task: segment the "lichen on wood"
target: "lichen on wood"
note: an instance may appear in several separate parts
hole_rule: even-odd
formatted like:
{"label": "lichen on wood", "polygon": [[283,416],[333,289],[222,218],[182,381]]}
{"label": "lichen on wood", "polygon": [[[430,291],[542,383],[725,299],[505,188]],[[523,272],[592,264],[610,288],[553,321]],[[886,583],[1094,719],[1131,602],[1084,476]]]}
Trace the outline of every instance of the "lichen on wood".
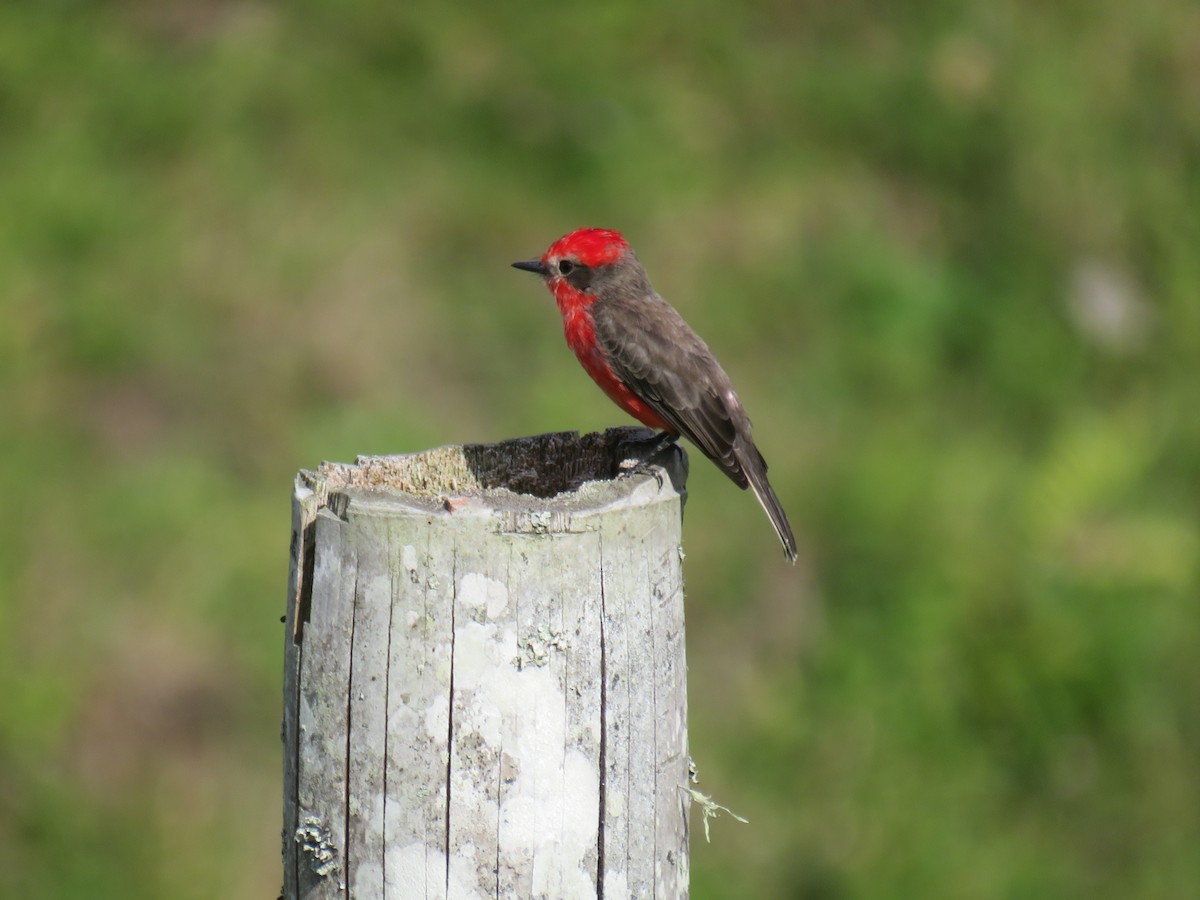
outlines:
{"label": "lichen on wood", "polygon": [[659,477],[613,477],[647,431],[614,428],[597,435],[554,434],[491,445],[450,447],[402,457],[360,457],[354,465],[328,464],[297,478],[285,704],[285,834],[320,822],[322,846],[341,848],[338,877],[318,877],[307,841],[285,841],[285,897],[509,897],[684,896],[687,889],[687,741],[680,523],[687,459],[674,447],[655,458]]}

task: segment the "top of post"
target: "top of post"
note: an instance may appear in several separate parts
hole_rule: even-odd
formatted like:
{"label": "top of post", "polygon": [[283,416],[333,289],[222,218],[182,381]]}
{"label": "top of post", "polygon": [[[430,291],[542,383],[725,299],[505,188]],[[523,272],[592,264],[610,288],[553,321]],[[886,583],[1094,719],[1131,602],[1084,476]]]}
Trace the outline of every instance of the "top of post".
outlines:
{"label": "top of post", "polygon": [[657,444],[653,431],[637,427],[620,427],[597,433],[558,432],[488,444],[449,446],[406,455],[358,457],[354,464],[325,462],[316,471],[301,471],[296,480],[293,502],[293,559],[297,562],[292,581],[291,622],[293,641],[299,641],[307,614],[307,599],[311,586],[316,520],[331,515],[347,521],[359,517],[445,519],[443,524],[451,528],[484,518],[497,533],[538,536],[594,530],[599,518],[619,508],[628,509],[686,501],[687,456],[674,443],[644,462],[649,473],[620,477],[627,459],[639,459]]}
{"label": "top of post", "polygon": [[686,497],[687,455],[673,445],[647,461],[649,474],[619,478],[624,460],[635,459],[655,433],[641,427],[618,427],[597,433],[557,432],[487,444],[448,446],[410,454],[382,456],[359,456],[353,464],[325,462],[315,471],[301,471],[297,481],[297,492],[311,491],[318,506],[327,506],[340,516],[351,501],[358,508],[380,504],[413,508],[429,512],[483,511],[516,513],[532,510],[562,512],[576,516],[608,508],[617,503],[637,505],[673,496]]}

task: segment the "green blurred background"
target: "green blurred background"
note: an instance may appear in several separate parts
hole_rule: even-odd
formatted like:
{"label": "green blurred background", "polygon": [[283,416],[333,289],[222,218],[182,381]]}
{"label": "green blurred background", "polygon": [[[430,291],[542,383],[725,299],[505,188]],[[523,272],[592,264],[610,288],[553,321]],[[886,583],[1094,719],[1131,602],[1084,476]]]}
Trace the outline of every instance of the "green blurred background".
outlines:
{"label": "green blurred background", "polygon": [[716,821],[713,844],[693,844],[695,898],[1180,898],[1200,895],[1200,13],[1195,2],[533,4],[187,0],[4,0],[0,15],[0,449],[0,895],[17,898],[269,898],[279,887],[279,702],[291,476],[323,460],[625,422],[570,357],[550,295],[510,265],[582,224],[621,228],[657,284],[713,346],[738,385],[802,545],[800,566],[788,567],[758,506],[694,453],[686,531],[692,745],[704,788],[752,822]]}

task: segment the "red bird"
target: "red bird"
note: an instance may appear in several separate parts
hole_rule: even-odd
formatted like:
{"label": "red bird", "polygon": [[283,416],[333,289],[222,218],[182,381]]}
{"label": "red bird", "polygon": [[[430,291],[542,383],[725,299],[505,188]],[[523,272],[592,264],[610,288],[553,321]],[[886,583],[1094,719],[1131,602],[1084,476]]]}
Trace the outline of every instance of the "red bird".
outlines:
{"label": "red bird", "polygon": [[751,438],[751,423],[728,377],[706,344],[654,289],[630,245],[617,230],[588,228],[575,231],[555,241],[540,259],[516,262],[513,267],[543,275],[562,315],[566,340],[588,374],[617,405],[650,428],[662,430],[669,441],[684,435],[741,488],[751,488],[769,517],[790,560],[797,560],[796,542],[786,516],[767,478],[767,465]]}

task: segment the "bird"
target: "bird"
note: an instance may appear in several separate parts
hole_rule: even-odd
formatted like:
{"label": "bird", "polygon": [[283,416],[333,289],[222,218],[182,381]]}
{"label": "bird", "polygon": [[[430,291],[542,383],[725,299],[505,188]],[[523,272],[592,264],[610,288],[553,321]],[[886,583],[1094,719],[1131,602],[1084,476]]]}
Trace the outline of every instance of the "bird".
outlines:
{"label": "bird", "polygon": [[581,228],[556,240],[541,257],[512,263],[512,267],[540,275],[554,297],[562,318],[566,341],[589,376],[622,409],[651,429],[660,430],[660,446],[684,436],[742,489],[751,489],[766,513],[790,562],[797,559],[797,544],[785,512],[767,478],[767,464],[751,436],[751,422],[730,379],[706,343],[654,288],[629,242],[615,229]]}

